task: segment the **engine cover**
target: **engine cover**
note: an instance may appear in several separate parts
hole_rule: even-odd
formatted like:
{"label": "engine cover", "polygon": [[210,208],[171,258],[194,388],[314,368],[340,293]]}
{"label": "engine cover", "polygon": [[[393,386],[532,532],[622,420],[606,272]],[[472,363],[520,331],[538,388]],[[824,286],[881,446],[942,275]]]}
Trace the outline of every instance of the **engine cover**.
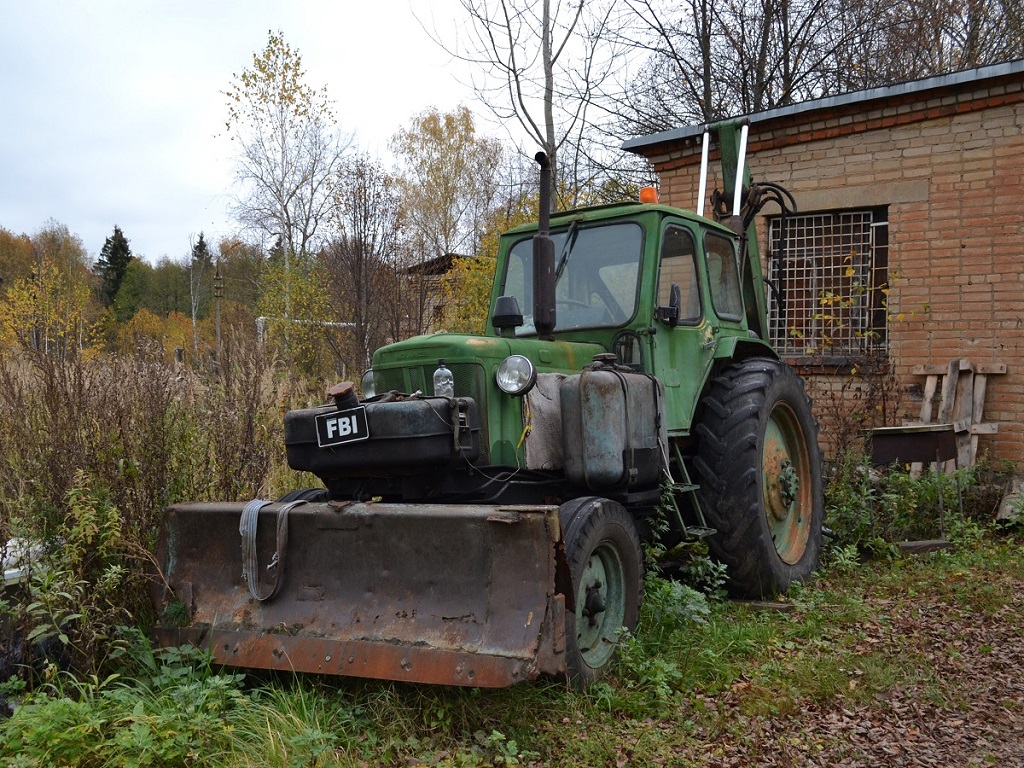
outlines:
{"label": "engine cover", "polygon": [[480,454],[480,430],[476,402],[471,398],[445,398],[427,397],[384,402],[365,402],[353,409],[340,410],[334,405],[290,411],[284,417],[285,444],[289,466],[295,470],[311,472],[325,482],[334,479],[358,477],[389,477],[434,471],[445,466],[476,461]]}

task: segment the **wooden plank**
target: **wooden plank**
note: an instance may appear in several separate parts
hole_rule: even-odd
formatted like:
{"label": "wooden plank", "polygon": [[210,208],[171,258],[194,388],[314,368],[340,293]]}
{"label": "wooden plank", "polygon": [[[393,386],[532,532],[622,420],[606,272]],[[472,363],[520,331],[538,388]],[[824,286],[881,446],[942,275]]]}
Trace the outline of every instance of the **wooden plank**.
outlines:
{"label": "wooden plank", "polygon": [[733,599],[732,602],[737,605],[743,605],[755,610],[773,611],[775,612],[786,613],[794,611],[796,607],[794,603],[788,603],[776,601]]}
{"label": "wooden plank", "polygon": [[[911,368],[911,374],[926,376],[920,412],[920,421],[924,424],[954,422],[957,444],[957,463],[947,462],[946,471],[952,471],[957,466],[972,466],[977,460],[979,435],[997,433],[999,424],[983,424],[988,375],[1006,374],[1007,367],[1005,363],[998,362],[975,364],[968,359],[960,358],[949,361],[946,365],[931,364],[916,365]],[[923,464],[912,464],[911,471],[916,476],[923,469]],[[939,401],[937,414],[935,404],[937,392]]]}
{"label": "wooden plank", "polygon": [[[920,413],[920,421],[923,425],[932,423],[935,395],[938,387],[938,383],[940,374],[944,374],[947,369],[946,367],[941,367],[941,371],[934,373],[929,373],[926,379]],[[915,462],[910,465],[910,475],[915,478],[919,477],[924,467],[923,463]],[[931,369],[938,368],[937,366],[917,366],[915,368],[927,368]]]}
{"label": "wooden plank", "polygon": [[[983,415],[987,384],[988,374],[980,373],[975,375],[975,383],[972,402],[972,424],[980,424],[983,420]],[[972,431],[970,441],[970,466],[973,466],[976,460],[979,441],[978,435],[981,433]]]}
{"label": "wooden plank", "polygon": [[987,364],[978,364],[976,367],[976,373],[983,374],[1005,374],[1007,371],[1007,367],[1005,363],[989,363]]}
{"label": "wooden plank", "polygon": [[983,419],[984,405],[987,387],[987,374],[977,374],[975,378],[974,388],[972,400],[972,423],[980,423]]}
{"label": "wooden plank", "polygon": [[[942,423],[952,422],[956,403],[956,397],[960,375],[960,360],[954,359],[948,363],[946,375],[942,383],[941,398],[938,413],[938,421]],[[949,473],[951,462],[947,462],[940,466],[944,472]]]}
{"label": "wooden plank", "polygon": [[914,375],[921,375],[934,376],[945,375],[947,372],[948,366],[944,364],[928,364],[926,365],[916,365],[911,368],[911,373]]}
{"label": "wooden plank", "polygon": [[959,360],[951,360],[942,387],[942,394],[938,414],[937,421],[944,423],[954,421],[953,417],[957,388],[957,384],[959,377]]}
{"label": "wooden plank", "polygon": [[979,435],[990,435],[998,433],[999,423],[983,423],[981,424],[973,424],[970,429],[971,434],[976,436]]}
{"label": "wooden plank", "polygon": [[961,423],[966,423],[966,429],[956,434],[957,450],[957,467],[968,467],[974,465],[974,455],[972,451],[972,437],[969,428],[973,421],[973,416],[975,377],[973,366],[964,367],[965,360],[960,360],[960,370],[954,400],[954,419]]}
{"label": "wooden plank", "polygon": [[938,385],[938,374],[931,374],[927,376],[923,394],[923,398],[921,406],[920,419],[921,423],[927,424],[932,422],[933,403]]}
{"label": "wooden plank", "polygon": [[968,431],[956,434],[957,449],[957,456],[955,468],[960,467],[969,467],[974,465],[974,454],[971,450],[976,450],[976,446],[977,436]]}
{"label": "wooden plank", "polygon": [[952,548],[952,543],[946,540],[918,540],[916,541],[904,541],[899,544],[902,551],[908,554],[921,554],[939,550],[946,550]]}

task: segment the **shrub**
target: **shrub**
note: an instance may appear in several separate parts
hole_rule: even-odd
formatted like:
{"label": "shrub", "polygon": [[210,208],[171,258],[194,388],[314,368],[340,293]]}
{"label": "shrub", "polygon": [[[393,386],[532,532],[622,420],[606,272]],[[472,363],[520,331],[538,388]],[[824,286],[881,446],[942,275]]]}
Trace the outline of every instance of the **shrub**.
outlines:
{"label": "shrub", "polygon": [[65,650],[64,659],[80,671],[96,673],[102,668],[104,640],[112,623],[145,622],[148,605],[146,582],[152,548],[167,504],[185,500],[237,500],[274,496],[270,483],[287,484],[296,475],[285,469],[282,412],[291,404],[279,394],[272,365],[257,346],[235,343],[217,371],[203,373],[164,363],[161,350],[140,347],[130,355],[74,354],[58,360],[32,351],[0,354],[0,453],[5,459],[0,479],[0,546],[11,536],[42,544],[48,554],[45,572],[39,572],[30,589],[8,598],[5,623],[20,640],[56,642]]}
{"label": "shrub", "polygon": [[881,470],[873,468],[863,452],[853,450],[840,455],[826,489],[826,525],[833,531],[836,545],[841,548],[855,546],[861,549],[884,548],[887,543],[951,536],[971,537],[979,526],[994,522],[994,512],[1012,477],[1012,468],[983,460],[973,467],[956,470],[955,474],[935,473],[930,467],[916,474],[907,466],[895,465]]}
{"label": "shrub", "polygon": [[28,697],[9,720],[0,723],[0,756],[9,766],[177,766],[206,764],[209,759],[225,752],[231,744],[231,718],[244,710],[249,700],[240,689],[242,676],[213,673],[207,656],[194,649],[166,649],[155,654],[138,632],[126,629],[115,644],[133,679],[129,682],[116,673],[103,679],[92,675],[79,679],[64,673],[57,674],[49,683]]}

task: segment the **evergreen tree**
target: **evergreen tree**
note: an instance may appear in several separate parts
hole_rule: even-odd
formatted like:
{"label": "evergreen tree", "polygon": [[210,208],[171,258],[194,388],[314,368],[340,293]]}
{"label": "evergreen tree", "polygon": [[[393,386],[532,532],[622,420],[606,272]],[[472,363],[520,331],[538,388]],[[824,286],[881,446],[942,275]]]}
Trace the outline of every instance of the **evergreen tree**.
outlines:
{"label": "evergreen tree", "polygon": [[213,257],[203,232],[199,233],[198,240],[193,243],[188,267],[189,275],[190,303],[191,315],[195,321],[208,314],[214,269],[213,262]]}
{"label": "evergreen tree", "polygon": [[95,272],[99,275],[102,281],[100,291],[103,304],[108,307],[112,305],[124,278],[128,265],[133,259],[128,240],[124,236],[119,227],[115,225],[113,235],[106,239],[95,268]]}
{"label": "evergreen tree", "polygon": [[198,356],[198,320],[207,313],[209,308],[210,288],[212,284],[213,274],[212,255],[205,240],[204,234],[200,232],[198,239],[192,246],[189,268],[190,305],[193,334],[193,341],[194,351]]}

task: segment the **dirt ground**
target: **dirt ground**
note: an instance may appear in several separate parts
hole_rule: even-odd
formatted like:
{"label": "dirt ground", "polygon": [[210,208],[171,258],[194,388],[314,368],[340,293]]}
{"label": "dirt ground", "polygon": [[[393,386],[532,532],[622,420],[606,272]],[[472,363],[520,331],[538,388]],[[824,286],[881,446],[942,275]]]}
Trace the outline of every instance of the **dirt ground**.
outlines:
{"label": "dirt ground", "polygon": [[[742,736],[708,734],[700,754],[688,755],[702,766],[822,766],[852,768],[879,766],[999,766],[1024,767],[1024,580],[1008,576],[982,590],[969,590],[956,599],[914,598],[876,601],[880,620],[864,625],[860,641],[874,652],[891,652],[917,660],[908,678],[921,682],[899,684],[856,705],[838,699],[825,705],[808,701],[799,711],[785,716],[746,718]],[[705,702],[727,718],[732,710],[739,719],[744,683],[739,682],[729,691]],[[972,573],[961,573],[953,578],[971,580]],[[986,595],[1000,597],[987,606]]]}

